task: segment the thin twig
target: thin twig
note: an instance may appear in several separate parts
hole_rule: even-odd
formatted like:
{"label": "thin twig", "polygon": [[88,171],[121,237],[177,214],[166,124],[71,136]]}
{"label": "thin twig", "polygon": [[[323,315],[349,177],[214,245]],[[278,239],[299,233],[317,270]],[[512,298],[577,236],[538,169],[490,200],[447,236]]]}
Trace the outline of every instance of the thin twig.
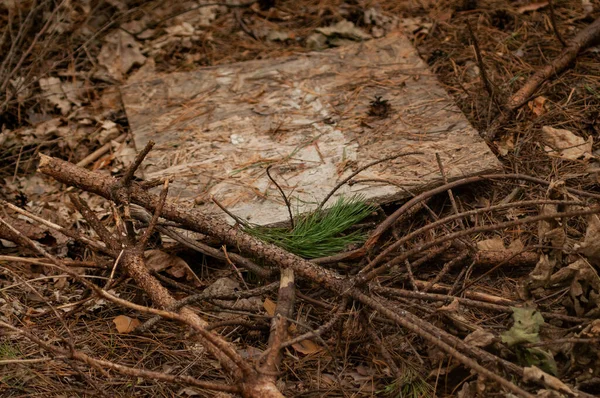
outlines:
{"label": "thin twig", "polygon": [[45,350],[53,353],[57,356],[63,356],[81,361],[99,370],[109,369],[128,376],[145,378],[149,380],[154,380],[173,383],[183,383],[210,390],[234,393],[239,393],[242,389],[237,385],[225,384],[210,382],[200,381],[193,377],[184,375],[168,375],[164,373],[129,367],[105,360],[97,359],[89,356],[80,351],[72,350],[68,350],[48,343],[29,332],[18,328],[0,320],[0,327],[6,328],[22,335],[37,344]]}
{"label": "thin twig", "polygon": [[[539,178],[521,174],[491,174],[487,175],[469,177],[453,181],[422,193],[409,200],[392,214],[373,231],[368,239],[362,247],[368,252],[375,244],[387,229],[394,225],[401,215],[417,204],[438,194],[446,191],[450,189],[477,182],[481,182],[489,180],[521,180],[535,183],[541,185],[549,185],[549,182]],[[567,187],[565,189],[570,193],[586,197],[590,197],[600,199],[600,194],[597,194]]]}
{"label": "thin twig", "polygon": [[479,67],[482,80],[484,86],[490,97],[490,100],[498,106],[494,90],[490,81],[487,75],[486,68],[482,57],[477,38],[476,37],[469,21],[467,19],[466,23],[468,32],[474,47],[477,62]]}
{"label": "thin twig", "polygon": [[528,102],[545,81],[554,76],[558,75],[570,65],[580,52],[596,44],[600,39],[600,18],[597,18],[595,21],[582,30],[573,38],[567,41],[567,45],[559,55],[552,62],[537,70],[521,88],[510,97],[505,107],[505,111],[501,116],[496,119],[484,134],[486,139],[491,140],[495,138],[498,131],[509,119],[512,114]]}
{"label": "thin twig", "polygon": [[231,212],[224,206],[213,196],[211,196],[211,200],[224,212],[228,215],[238,224],[243,226],[247,226],[248,224],[247,222]]}
{"label": "thin twig", "polygon": [[553,30],[557,38],[562,45],[563,47],[567,47],[567,44],[562,37],[558,29],[555,13],[554,7],[553,0],[548,0],[550,18]]}
{"label": "thin twig", "polygon": [[144,233],[137,243],[137,249],[143,251],[145,248],[149,239],[153,233],[155,229],[163,208],[168,194],[169,181],[167,178],[164,182],[163,187],[160,194],[158,204],[150,221]]}
{"label": "thin twig", "polygon": [[266,169],[266,173],[268,177],[278,189],[283,199],[288,210],[290,221],[291,228],[294,229],[295,225],[294,224],[294,220],[292,212],[291,204],[283,190],[280,186],[274,179],[271,175],[270,172],[272,165],[269,165]]}
{"label": "thin twig", "polygon": [[413,155],[422,155],[422,152],[408,152],[394,155],[368,163],[368,164],[359,168],[348,176],[340,181],[326,196],[319,205],[317,209],[319,210],[323,208],[323,207],[335,192],[350,180],[364,170],[380,163],[396,159],[396,158]]}

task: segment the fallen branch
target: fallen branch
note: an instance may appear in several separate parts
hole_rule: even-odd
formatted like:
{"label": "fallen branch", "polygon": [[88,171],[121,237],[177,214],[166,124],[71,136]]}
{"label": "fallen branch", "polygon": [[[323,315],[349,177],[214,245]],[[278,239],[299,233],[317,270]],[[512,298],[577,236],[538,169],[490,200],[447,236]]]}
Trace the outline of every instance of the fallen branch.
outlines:
{"label": "fallen branch", "polygon": [[505,124],[514,113],[517,110],[528,102],[543,83],[553,76],[557,75],[567,68],[575,59],[579,53],[600,41],[600,18],[599,18],[582,30],[573,38],[567,41],[567,45],[558,56],[550,63],[540,69],[514,94],[510,98],[505,106],[505,113],[496,119],[484,134],[485,138],[489,140],[493,140],[501,126]]}
{"label": "fallen branch", "polygon": [[[263,242],[237,229],[233,228],[223,220],[194,209],[186,209],[167,201],[161,214],[164,218],[180,223],[188,229],[216,237],[229,245],[236,247],[243,253],[254,256],[282,269],[290,268],[299,276],[309,279],[338,294],[352,297],[390,319],[400,326],[417,334],[481,375],[498,383],[515,394],[525,397],[534,397],[531,394],[458,351],[455,347],[459,347],[464,352],[472,351],[461,340],[444,332],[431,324],[406,311],[397,313],[365,294],[340,275],[294,255],[278,247]],[[113,178],[79,168],[65,161],[41,155],[39,170],[59,181],[102,196],[112,200],[117,181]],[[130,201],[155,212],[160,202],[157,197],[147,192],[136,183],[132,181],[128,192]],[[440,334],[446,335],[451,344],[439,339]],[[249,395],[255,391],[247,390]]]}

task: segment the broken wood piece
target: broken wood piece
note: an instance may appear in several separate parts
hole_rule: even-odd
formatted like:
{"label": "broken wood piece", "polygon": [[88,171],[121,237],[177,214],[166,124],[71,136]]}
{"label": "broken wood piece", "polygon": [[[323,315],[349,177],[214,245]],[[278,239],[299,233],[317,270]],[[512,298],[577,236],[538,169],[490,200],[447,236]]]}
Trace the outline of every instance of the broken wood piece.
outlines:
{"label": "broken wood piece", "polygon": [[296,213],[312,211],[338,183],[360,167],[377,160],[404,153],[420,152],[377,164],[361,172],[360,176],[373,181],[343,186],[334,196],[363,195],[365,199],[381,203],[404,199],[410,195],[405,191],[420,192],[441,182],[435,154],[440,153],[449,180],[489,172],[502,170],[499,162],[453,102],[405,36],[398,32],[383,38],[329,50],[276,59],[251,61],[200,69],[196,71],[158,75],[153,80],[133,83],[120,89],[137,148],[142,148],[150,139],[157,143],[143,167],[144,179],[175,177],[169,189],[180,201],[222,215],[210,199],[213,195],[235,215],[252,223],[266,225],[289,221],[289,214],[281,194],[266,174],[266,168],[271,165],[271,174],[288,196]]}

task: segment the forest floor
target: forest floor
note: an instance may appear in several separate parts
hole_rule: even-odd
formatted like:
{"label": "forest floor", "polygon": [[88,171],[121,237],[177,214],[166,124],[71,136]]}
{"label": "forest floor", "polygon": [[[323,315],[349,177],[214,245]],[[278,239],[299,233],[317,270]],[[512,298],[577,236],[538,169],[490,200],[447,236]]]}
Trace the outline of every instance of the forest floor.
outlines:
{"label": "forest floor", "polygon": [[[130,236],[134,230],[119,230],[121,209],[100,196],[76,190],[39,171],[39,153],[63,159],[104,176],[124,177],[141,148],[135,148],[118,87],[162,73],[188,71],[247,60],[268,59],[315,50],[316,30],[346,21],[374,39],[399,29],[404,32],[470,122],[477,129],[503,165],[507,177],[483,178],[417,197],[414,208],[405,211],[401,203],[384,206],[361,224],[369,241],[352,256],[311,261],[330,270],[313,277],[309,262],[295,262],[294,295],[282,335],[291,338],[312,330],[312,335],[284,348],[272,367],[277,374],[265,373],[284,396],[506,397],[505,380],[517,387],[513,394],[540,392],[544,396],[599,396],[600,392],[600,248],[599,189],[600,77],[599,47],[584,48],[560,73],[555,73],[515,107],[515,93],[558,57],[571,40],[600,16],[600,5],[590,1],[410,0],[405,1],[337,0],[259,0],[236,6],[189,1],[174,2],[113,0],[37,0],[0,3],[0,197],[3,201],[1,218],[21,232],[20,239],[4,224],[0,225],[0,397],[146,396],[224,396],[241,393],[251,396],[223,358],[208,353],[202,332],[199,346],[190,327],[167,319],[142,332],[132,330],[153,315],[102,296],[81,280],[87,279],[114,296],[140,306],[163,308],[126,267],[114,267],[116,257],[73,237],[101,235],[71,196],[76,191],[104,226]],[[218,256],[202,255],[178,241],[153,234],[145,254],[151,277],[162,283],[175,301],[204,291],[205,299],[188,307],[237,352],[237,360],[257,367],[273,344],[272,326],[282,321],[278,270],[289,266],[266,254],[227,242],[226,234],[199,227],[205,246],[216,249]],[[323,47],[343,45],[358,34],[341,30],[320,42]],[[370,275],[364,285],[338,289],[335,277],[351,279],[357,275]],[[16,210],[16,206],[74,232],[71,237]],[[499,375],[497,380],[470,364],[464,357]],[[242,254],[257,263],[246,268]],[[219,386],[195,384],[182,376]],[[106,363],[83,360],[84,354]],[[26,243],[36,241],[43,250]]]}

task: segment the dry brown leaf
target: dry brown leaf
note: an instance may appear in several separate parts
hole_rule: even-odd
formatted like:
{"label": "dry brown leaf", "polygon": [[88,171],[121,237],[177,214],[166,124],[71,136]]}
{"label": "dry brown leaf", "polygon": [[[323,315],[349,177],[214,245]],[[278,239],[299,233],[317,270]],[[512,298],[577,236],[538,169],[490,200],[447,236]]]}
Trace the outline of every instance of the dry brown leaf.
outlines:
{"label": "dry brown leaf", "polygon": [[144,253],[145,258],[147,267],[152,271],[159,272],[173,266],[177,266],[178,261],[178,257],[169,254],[160,250],[149,250]]}
{"label": "dry brown leaf", "polygon": [[317,344],[312,341],[307,339],[300,342],[292,345],[293,348],[297,351],[303,354],[308,355],[316,353],[321,351],[323,348]]}
{"label": "dry brown leaf", "polygon": [[477,243],[477,248],[481,251],[504,251],[505,249],[504,244],[502,238],[498,237],[494,237],[494,238],[489,239],[478,242]]}
{"label": "dry brown leaf", "polygon": [[464,342],[470,346],[479,347],[485,347],[489,345],[493,342],[495,338],[494,334],[481,328],[476,330],[464,338]]}
{"label": "dry brown leaf", "polygon": [[508,153],[513,151],[515,147],[515,139],[513,134],[505,134],[501,139],[501,140],[495,143],[499,153],[502,156],[506,156]]}
{"label": "dry brown leaf", "polygon": [[147,267],[155,272],[165,271],[172,276],[176,278],[181,278],[185,276],[187,280],[193,280],[197,278],[186,262],[178,256],[166,253],[160,250],[149,250],[144,253]]}
{"label": "dry brown leaf", "polygon": [[533,113],[535,115],[538,117],[546,113],[545,103],[547,102],[547,98],[543,96],[539,96],[534,99],[528,103],[528,106]]}
{"label": "dry brown leaf", "polygon": [[521,252],[523,251],[525,247],[523,243],[520,239],[516,238],[518,239],[513,240],[508,247],[507,250],[513,252]]}
{"label": "dry brown leaf", "polygon": [[438,308],[438,311],[443,312],[458,313],[460,305],[457,297],[451,303]]}
{"label": "dry brown leaf", "polygon": [[585,235],[584,241],[577,246],[576,248],[581,254],[585,255],[587,259],[591,262],[595,264],[600,264],[600,219],[598,215],[592,215],[588,217],[588,224]]}
{"label": "dry brown leaf", "polygon": [[105,68],[108,76],[117,81],[122,81],[126,73],[135,65],[144,65],[146,58],[141,52],[139,43],[129,34],[121,30],[118,30],[106,36],[105,41],[97,58],[99,64]]}
{"label": "dry brown leaf", "polygon": [[41,89],[44,93],[44,98],[53,105],[58,107],[60,110],[62,115],[66,115],[71,109],[71,102],[67,99],[62,87],[60,79],[55,77],[50,77],[48,78],[39,78],[39,84]]}
{"label": "dry brown leaf", "polygon": [[537,382],[552,389],[566,394],[569,396],[576,396],[572,390],[565,384],[557,378],[543,371],[535,366],[525,367],[523,370],[523,382]]}
{"label": "dry brown leaf", "polygon": [[142,323],[138,319],[129,317],[124,315],[119,315],[113,319],[113,323],[114,323],[118,332],[126,334],[131,332]]}
{"label": "dry brown leaf", "polygon": [[271,300],[268,298],[266,298],[263,304],[263,306],[269,316],[273,317],[275,314],[276,307],[276,303]]}
{"label": "dry brown leaf", "polygon": [[528,12],[536,11],[545,7],[548,6],[548,1],[542,1],[540,2],[535,2],[519,7],[517,10],[518,13],[521,14]]}
{"label": "dry brown leaf", "polygon": [[546,152],[554,153],[558,152],[558,154],[561,158],[573,160],[583,157],[587,159],[592,157],[593,138],[590,136],[587,141],[583,138],[576,135],[570,131],[565,129],[559,129],[549,126],[544,126],[542,129],[543,140],[549,146],[545,148]]}

